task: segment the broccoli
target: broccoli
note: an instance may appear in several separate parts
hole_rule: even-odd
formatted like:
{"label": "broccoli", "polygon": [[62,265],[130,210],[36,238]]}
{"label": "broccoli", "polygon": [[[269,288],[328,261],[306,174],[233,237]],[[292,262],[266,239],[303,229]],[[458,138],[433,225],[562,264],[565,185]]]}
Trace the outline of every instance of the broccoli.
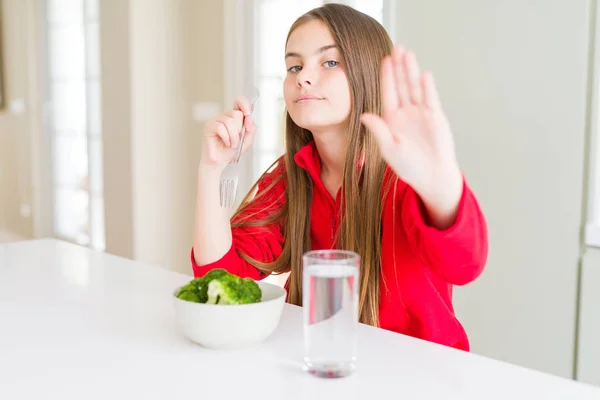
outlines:
{"label": "broccoli", "polygon": [[222,269],[215,269],[210,271],[205,275],[201,278],[196,278],[199,279],[198,289],[199,291],[200,302],[207,303],[208,297],[208,286],[211,281],[220,279],[229,275],[231,275],[228,272]]}
{"label": "broccoli", "polygon": [[180,291],[177,296],[180,299],[192,302],[201,302],[198,293],[191,291]]}
{"label": "broccoli", "polygon": [[245,304],[259,302],[261,299],[261,292],[256,282],[251,279],[247,278],[242,279],[234,275],[228,274],[216,279],[211,280],[208,284],[208,298],[207,303],[212,304]]}
{"label": "broccoli", "polygon": [[251,302],[260,302],[262,298],[262,292],[260,288],[256,282],[253,279],[249,278],[242,278],[243,286],[244,286],[248,293],[248,297],[254,300]]}
{"label": "broccoli", "polygon": [[200,288],[202,284],[201,282],[202,278],[195,278],[187,284],[180,288],[176,296],[181,299],[190,301],[199,302],[206,302],[206,291],[204,291],[204,296],[202,296]]}
{"label": "broccoli", "polygon": [[222,269],[216,269],[209,272],[203,277],[194,279],[180,289],[177,295],[178,298],[189,301],[212,304],[245,304],[259,302],[261,301],[262,293],[260,288],[256,282],[250,278],[240,278]]}

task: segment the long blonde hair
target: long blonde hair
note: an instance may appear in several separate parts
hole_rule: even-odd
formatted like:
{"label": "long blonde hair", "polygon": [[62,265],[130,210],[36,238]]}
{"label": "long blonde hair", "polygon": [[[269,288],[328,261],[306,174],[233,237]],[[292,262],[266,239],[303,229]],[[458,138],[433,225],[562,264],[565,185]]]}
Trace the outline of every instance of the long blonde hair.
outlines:
{"label": "long blonde hair", "polygon": [[[391,52],[393,44],[386,31],[376,20],[350,7],[338,4],[328,4],[308,12],[297,19],[290,28],[287,39],[296,28],[311,20],[319,20],[328,26],[342,58],[350,89],[352,104],[348,124],[348,144],[342,183],[342,219],[336,240],[337,248],[354,251],[361,255],[359,301],[359,318],[361,322],[378,326],[380,297],[382,212],[383,207],[385,163],[381,157],[375,140],[360,122],[360,116],[365,112],[381,114],[382,107],[381,100],[380,73],[382,59]],[[245,260],[265,272],[278,274],[290,272],[287,302],[302,306],[302,254],[311,249],[310,216],[313,193],[313,183],[308,173],[294,162],[294,155],[314,138],[311,132],[296,125],[286,110],[285,141],[285,154],[274,165],[283,160],[285,164],[285,172],[261,193],[266,193],[282,179],[286,179],[285,204],[265,220],[257,221],[245,213],[257,184],[251,189],[232,219],[232,227],[251,226],[265,226],[277,221],[282,222],[285,240],[282,254],[273,262],[265,263],[240,253]],[[386,184],[385,193],[389,190]]]}

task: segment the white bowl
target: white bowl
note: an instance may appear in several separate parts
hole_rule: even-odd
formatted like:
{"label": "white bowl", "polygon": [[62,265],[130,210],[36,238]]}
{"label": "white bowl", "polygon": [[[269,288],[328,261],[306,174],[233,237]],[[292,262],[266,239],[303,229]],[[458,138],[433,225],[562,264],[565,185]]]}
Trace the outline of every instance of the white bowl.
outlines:
{"label": "white bowl", "polygon": [[258,303],[235,305],[224,305],[197,303],[183,300],[176,297],[179,288],[173,292],[176,319],[180,329],[186,338],[204,347],[215,349],[236,349],[248,347],[263,341],[268,338],[279,324],[287,292],[281,286],[259,281],[257,282],[262,292],[262,301]]}

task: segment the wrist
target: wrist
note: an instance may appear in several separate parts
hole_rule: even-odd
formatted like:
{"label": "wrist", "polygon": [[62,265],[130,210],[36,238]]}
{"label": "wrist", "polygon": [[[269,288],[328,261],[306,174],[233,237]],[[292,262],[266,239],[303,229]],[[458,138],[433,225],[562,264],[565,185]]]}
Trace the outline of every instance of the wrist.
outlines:
{"label": "wrist", "polygon": [[440,229],[445,229],[451,226],[455,221],[463,191],[463,176],[458,166],[451,167],[437,170],[441,172],[435,176],[428,188],[418,193],[423,202],[432,225]]}
{"label": "wrist", "polygon": [[219,178],[223,171],[225,167],[220,165],[212,164],[205,163],[201,161],[198,165],[198,172],[199,176],[207,178],[211,177],[215,177]]}

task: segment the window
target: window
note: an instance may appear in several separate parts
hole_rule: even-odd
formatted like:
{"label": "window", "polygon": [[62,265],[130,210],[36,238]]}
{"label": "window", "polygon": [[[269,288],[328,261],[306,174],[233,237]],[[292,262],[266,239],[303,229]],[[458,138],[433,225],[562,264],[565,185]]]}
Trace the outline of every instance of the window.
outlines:
{"label": "window", "polygon": [[598,95],[600,95],[600,77],[596,75],[594,87],[594,99],[590,107],[595,111],[591,113],[593,120],[591,124],[591,144],[589,168],[587,226],[586,224],[585,239],[586,245],[600,247],[600,130],[600,104],[598,101]]}
{"label": "window", "polygon": [[46,53],[47,63],[46,85],[48,94],[47,103],[51,111],[46,130],[50,138],[50,153],[52,176],[52,228],[55,236],[104,251],[104,215],[102,179],[102,144],[100,136],[100,97],[98,0],[47,0],[45,4]]}
{"label": "window", "polygon": [[594,34],[594,41],[595,47],[591,55],[593,57],[591,65],[591,100],[588,106],[589,111],[590,142],[588,170],[587,193],[587,201],[588,205],[586,214],[587,218],[585,230],[585,245],[591,246],[600,247],[600,75],[597,68],[600,64],[600,26],[596,26]]}
{"label": "window", "polygon": [[[261,96],[255,118],[257,126],[260,132],[257,136],[254,146],[254,161],[252,181],[256,180],[284,151],[283,135],[284,129],[284,104],[282,88],[285,72],[283,57],[285,41],[289,28],[296,18],[308,11],[325,3],[343,3],[351,6],[373,17],[385,26],[393,37],[393,18],[389,16],[396,14],[392,12],[393,0],[347,0],[343,1],[311,0],[300,1],[288,0],[258,0],[255,26],[256,50],[256,73]],[[389,15],[384,21],[384,14]]]}

